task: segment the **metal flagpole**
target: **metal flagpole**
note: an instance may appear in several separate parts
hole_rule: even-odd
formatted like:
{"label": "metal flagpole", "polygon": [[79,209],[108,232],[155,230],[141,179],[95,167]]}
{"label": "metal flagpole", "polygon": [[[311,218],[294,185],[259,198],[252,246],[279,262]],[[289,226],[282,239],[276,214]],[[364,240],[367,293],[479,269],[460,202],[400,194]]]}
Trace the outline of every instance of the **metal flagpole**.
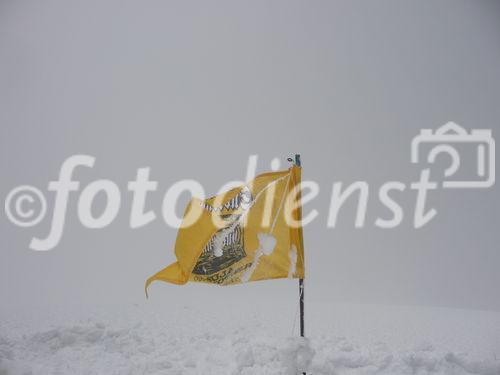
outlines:
{"label": "metal flagpole", "polygon": [[[305,332],[304,311],[304,279],[300,278],[299,281],[299,295],[300,317],[300,336],[303,337],[305,336]],[[295,164],[299,167],[301,167],[301,163],[300,154],[295,154]],[[303,372],[303,375],[306,375],[306,372]]]}

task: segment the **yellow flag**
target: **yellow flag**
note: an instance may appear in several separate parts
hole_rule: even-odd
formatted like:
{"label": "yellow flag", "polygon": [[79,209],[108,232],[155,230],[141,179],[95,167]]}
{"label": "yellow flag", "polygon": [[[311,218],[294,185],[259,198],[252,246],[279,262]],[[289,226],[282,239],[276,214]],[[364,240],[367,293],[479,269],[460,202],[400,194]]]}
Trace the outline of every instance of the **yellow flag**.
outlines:
{"label": "yellow flag", "polygon": [[193,198],[186,209],[183,220],[176,239],[175,250],[177,261],[149,278],[146,283],[146,290],[152,282],[158,280],[181,285],[190,281],[226,285],[276,278],[304,278],[304,254],[301,221],[300,190],[301,168],[295,165],[287,170],[262,174],[247,184],[205,200]]}

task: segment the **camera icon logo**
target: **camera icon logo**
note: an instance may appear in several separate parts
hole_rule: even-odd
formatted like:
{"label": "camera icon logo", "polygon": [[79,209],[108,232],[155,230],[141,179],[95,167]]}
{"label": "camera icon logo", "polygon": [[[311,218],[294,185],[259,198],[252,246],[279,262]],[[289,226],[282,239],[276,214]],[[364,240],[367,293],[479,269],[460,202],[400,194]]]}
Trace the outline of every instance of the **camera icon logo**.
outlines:
{"label": "camera icon logo", "polygon": [[[445,179],[442,183],[443,188],[488,188],[494,185],[495,181],[495,143],[490,129],[472,129],[469,134],[466,129],[453,122],[449,122],[436,130],[434,133],[432,129],[422,129],[420,133],[413,138],[411,146],[411,163],[420,163],[420,152],[424,145],[432,146],[428,152],[426,162],[433,165],[440,154],[447,154],[451,159],[451,163],[444,171],[444,175]],[[458,178],[453,178],[460,169],[462,162],[460,157],[461,153],[456,149],[465,146],[474,160],[469,169],[474,169],[474,176],[470,176]]]}

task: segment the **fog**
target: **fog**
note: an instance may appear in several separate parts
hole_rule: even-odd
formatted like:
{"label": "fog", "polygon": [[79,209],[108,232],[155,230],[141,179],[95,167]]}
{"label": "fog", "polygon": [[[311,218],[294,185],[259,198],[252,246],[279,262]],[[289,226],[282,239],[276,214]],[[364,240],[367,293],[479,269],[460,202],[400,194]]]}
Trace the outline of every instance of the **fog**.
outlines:
{"label": "fog", "polygon": [[[420,179],[421,166],[410,163],[410,144],[421,128],[436,129],[450,120],[468,129],[492,129],[494,137],[500,129],[500,3],[484,1],[395,2],[321,1],[217,1],[213,2],[159,1],[89,1],[77,3],[62,1],[0,1],[0,198],[19,185],[34,185],[47,196],[48,214],[39,225],[29,228],[16,227],[3,213],[0,219],[0,296],[2,311],[39,311],[61,306],[77,309],[126,301],[144,303],[144,280],[176,259],[173,253],[176,230],[167,226],[160,215],[164,192],[180,179],[195,179],[212,195],[227,181],[245,178],[249,155],[258,155],[257,172],[267,171],[276,156],[286,168],[286,158],[301,153],[304,179],[318,182],[320,194],[304,207],[304,215],[316,209],[319,216],[305,229],[307,299],[374,304],[439,306],[499,310],[499,188],[439,189],[428,193],[426,207],[438,213],[429,223],[416,230],[413,221],[417,194],[409,186]],[[80,192],[70,193],[63,238],[56,248],[42,253],[28,249],[32,237],[45,238],[50,228],[55,193],[47,191],[48,182],[57,179],[62,162],[75,153],[95,156],[95,166],[77,168],[72,177],[80,182]],[[280,280],[223,288],[192,284],[182,287],[158,283],[150,289],[152,299],[205,298],[209,295],[237,303],[239,298],[296,298],[296,281]],[[111,179],[121,188],[122,204],[117,218],[104,229],[86,229],[77,218],[77,202],[82,188],[97,179]],[[158,190],[148,196],[147,208],[155,211],[157,219],[143,228],[129,229],[131,196],[126,187],[141,167],[150,167],[150,178],[158,182]],[[340,210],[335,228],[327,228],[333,184],[341,181],[343,188],[359,180],[370,186],[364,228],[355,228],[356,199],[349,199]],[[388,181],[401,181],[407,189],[392,194],[404,211],[403,221],[394,229],[382,229],[373,224],[378,217],[390,218],[391,212],[378,199],[379,188]],[[434,164],[432,178],[439,182],[446,159]],[[185,193],[177,206],[178,215],[189,198]],[[95,201],[96,213],[104,203],[102,199]],[[463,163],[472,174],[474,164]]]}

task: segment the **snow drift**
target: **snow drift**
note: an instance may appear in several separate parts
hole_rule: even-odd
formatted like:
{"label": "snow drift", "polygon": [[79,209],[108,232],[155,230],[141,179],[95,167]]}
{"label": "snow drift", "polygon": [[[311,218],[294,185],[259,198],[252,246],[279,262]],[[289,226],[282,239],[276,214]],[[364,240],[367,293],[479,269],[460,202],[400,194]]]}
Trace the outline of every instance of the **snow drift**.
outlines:
{"label": "snow drift", "polygon": [[[244,325],[234,311],[228,311],[226,316],[210,316],[189,306],[173,309],[166,315],[154,315],[136,306],[117,317],[104,317],[100,320],[90,319],[64,324],[49,325],[44,329],[39,329],[40,324],[30,328],[15,319],[3,321],[0,327],[0,375],[101,374],[105,375],[140,374],[160,375],[164,374],[295,375],[307,370],[310,375],[359,374],[386,374],[397,375],[424,374],[463,375],[467,374],[500,375],[500,368],[498,334],[500,326],[500,314],[483,312],[467,313],[456,310],[431,310],[417,311],[413,308],[351,307],[335,307],[336,314],[329,314],[333,321],[339,321],[339,326],[322,329],[311,319],[309,339],[277,334],[281,329],[272,323],[287,315],[266,316],[254,311]],[[408,314],[422,317],[418,322],[419,328],[413,336],[404,330],[401,323]],[[466,352],[459,350],[463,343],[472,347]],[[430,341],[420,341],[422,332]],[[365,321],[359,318],[367,313]],[[461,323],[465,329],[457,330]]]}

